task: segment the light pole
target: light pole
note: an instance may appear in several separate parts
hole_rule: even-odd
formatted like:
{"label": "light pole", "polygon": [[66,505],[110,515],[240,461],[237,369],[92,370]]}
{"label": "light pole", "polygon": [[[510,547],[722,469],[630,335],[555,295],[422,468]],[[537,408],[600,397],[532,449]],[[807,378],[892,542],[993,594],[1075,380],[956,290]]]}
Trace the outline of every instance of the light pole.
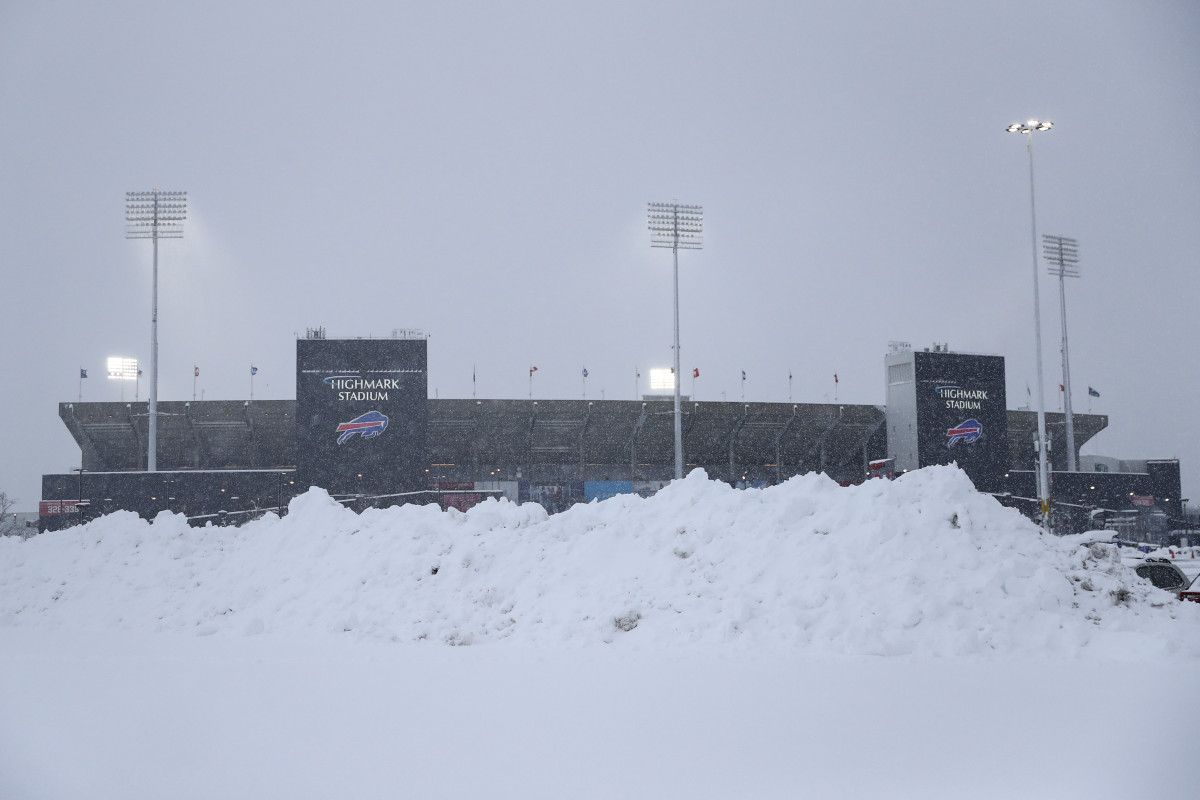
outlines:
{"label": "light pole", "polygon": [[83,512],[84,504],[82,494],[82,476],[87,470],[81,466],[80,468],[72,468],[78,475],[77,502],[77,506],[78,524],[83,525]]}
{"label": "light pole", "polygon": [[681,205],[677,202],[669,203],[652,203],[648,203],[648,227],[652,234],[652,247],[672,248],[674,260],[674,412],[675,480],[683,478],[682,427],[681,420],[680,371],[678,249],[702,249],[702,206]]}
{"label": "light pole", "polygon": [[1042,353],[1037,243],[1032,140],[1032,133],[1051,130],[1053,123],[1048,121],[1031,120],[1025,123],[1016,123],[1005,129],[1011,133],[1018,133],[1027,135],[1027,148],[1029,156],[1031,212],[1031,237],[1032,245],[1036,355],[1038,395],[1037,421],[1038,425],[1038,494],[1041,517],[1041,528],[1049,533],[1049,517],[1050,507],[1046,444],[1046,434]]}
{"label": "light pole", "polygon": [[1078,245],[1076,239],[1051,235],[1043,235],[1043,251],[1045,259],[1049,262],[1049,274],[1059,278],[1060,300],[1060,312],[1062,328],[1062,357],[1064,404],[1066,428],[1067,460],[1067,470],[1073,472],[1077,471],[1070,376],[1065,295],[1065,277],[1079,277],[1078,260]]}
{"label": "light pole", "polygon": [[152,330],[151,353],[151,377],[148,414],[149,429],[147,467],[148,472],[156,472],[157,426],[157,381],[158,351],[157,328],[158,240],[162,238],[183,238],[183,221],[186,217],[186,192],[172,191],[156,191],[126,192],[126,239],[151,239],[153,243]]}

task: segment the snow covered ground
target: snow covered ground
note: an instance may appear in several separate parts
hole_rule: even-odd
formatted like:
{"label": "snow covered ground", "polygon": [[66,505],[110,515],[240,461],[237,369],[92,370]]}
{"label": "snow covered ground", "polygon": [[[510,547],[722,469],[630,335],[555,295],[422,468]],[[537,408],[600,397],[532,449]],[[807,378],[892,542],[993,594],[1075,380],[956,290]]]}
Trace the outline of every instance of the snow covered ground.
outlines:
{"label": "snow covered ground", "polygon": [[1139,579],[1111,549],[1044,537],[1020,516],[981,494],[954,468],[935,468],[847,489],[813,474],[767,490],[734,490],[694,473],[651,498],[619,497],[549,517],[538,506],[489,501],[465,514],[411,506],[353,515],[317,490],[295,499],[288,515],[233,528],[194,529],[164,513],[152,525],[124,513],[31,540],[0,540],[0,797],[729,797],[866,796],[899,797],[1195,797],[1200,784],[1195,735],[1200,723],[1200,605],[1179,603]]}

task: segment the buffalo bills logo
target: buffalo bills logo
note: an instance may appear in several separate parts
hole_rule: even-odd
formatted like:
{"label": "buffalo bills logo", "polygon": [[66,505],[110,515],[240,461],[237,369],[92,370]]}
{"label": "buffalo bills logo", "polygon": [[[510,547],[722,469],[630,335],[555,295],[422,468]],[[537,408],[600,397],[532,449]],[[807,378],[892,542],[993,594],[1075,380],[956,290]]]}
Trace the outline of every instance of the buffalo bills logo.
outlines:
{"label": "buffalo bills logo", "polygon": [[388,417],[377,411],[370,411],[348,422],[340,423],[335,431],[339,434],[336,444],[340,445],[344,443],[356,434],[361,434],[363,439],[374,438],[383,432],[388,424]]}
{"label": "buffalo bills logo", "polygon": [[957,426],[947,431],[948,441],[947,445],[951,446],[960,441],[969,444],[973,443],[978,440],[982,433],[982,426],[976,419],[968,419]]}

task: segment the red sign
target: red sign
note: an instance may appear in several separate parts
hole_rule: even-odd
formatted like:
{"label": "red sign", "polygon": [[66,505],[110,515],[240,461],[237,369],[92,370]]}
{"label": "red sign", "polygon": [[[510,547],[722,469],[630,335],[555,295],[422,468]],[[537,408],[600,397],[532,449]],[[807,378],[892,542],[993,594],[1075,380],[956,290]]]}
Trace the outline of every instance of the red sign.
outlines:
{"label": "red sign", "polygon": [[1154,506],[1155,504],[1153,496],[1144,496],[1130,495],[1130,503],[1136,506]]}
{"label": "red sign", "polygon": [[39,516],[51,516],[63,514],[75,514],[79,512],[79,506],[81,503],[86,507],[90,502],[86,500],[81,501],[75,500],[51,500],[51,501],[39,501]]}
{"label": "red sign", "polygon": [[470,508],[482,502],[484,495],[476,493],[458,493],[444,495],[443,500],[445,509],[453,508],[465,512]]}

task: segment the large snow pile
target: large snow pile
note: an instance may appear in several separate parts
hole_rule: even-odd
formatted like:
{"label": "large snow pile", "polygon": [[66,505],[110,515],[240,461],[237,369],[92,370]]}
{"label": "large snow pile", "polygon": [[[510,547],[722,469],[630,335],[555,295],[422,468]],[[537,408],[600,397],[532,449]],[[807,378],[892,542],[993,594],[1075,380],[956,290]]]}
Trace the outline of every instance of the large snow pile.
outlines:
{"label": "large snow pile", "polygon": [[317,489],[295,499],[285,517],[270,516],[238,528],[189,528],[183,518],[163,512],[152,524],[122,512],[77,528],[28,539],[0,541],[0,626],[186,631],[227,636],[315,632],[401,643],[479,645],[517,642],[546,647],[612,646],[667,650],[702,647],[862,655],[1078,654],[1144,660],[1200,658],[1200,605],[1179,602],[1141,580],[1107,548],[1044,536],[1019,514],[976,492],[963,472],[947,466],[845,488],[820,475],[805,475],[766,490],[736,490],[696,472],[647,499],[625,495],[549,517],[540,506],[490,500],[466,513],[411,506],[354,514]]}

